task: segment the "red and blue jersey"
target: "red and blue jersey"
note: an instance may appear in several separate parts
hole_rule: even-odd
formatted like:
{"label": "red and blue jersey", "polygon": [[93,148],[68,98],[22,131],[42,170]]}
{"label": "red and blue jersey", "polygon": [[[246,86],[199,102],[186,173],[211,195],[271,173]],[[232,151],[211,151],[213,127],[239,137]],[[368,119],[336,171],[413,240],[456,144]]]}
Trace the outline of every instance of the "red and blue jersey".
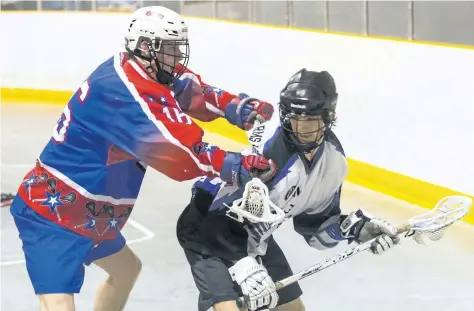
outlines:
{"label": "red and blue jersey", "polygon": [[202,142],[203,131],[190,117],[210,121],[222,116],[226,105],[233,100],[236,96],[203,83],[200,77],[188,70],[173,91],[155,82],[140,64],[123,53],[119,53],[99,66],[71,97],[53,130],[51,138],[41,153],[34,168],[26,175],[18,191],[23,200],[40,215],[75,232],[92,238],[97,241],[114,238],[116,234],[125,224],[135,204],[147,167],[151,167],[177,181],[189,180],[199,176],[219,176],[226,153],[218,147]]}

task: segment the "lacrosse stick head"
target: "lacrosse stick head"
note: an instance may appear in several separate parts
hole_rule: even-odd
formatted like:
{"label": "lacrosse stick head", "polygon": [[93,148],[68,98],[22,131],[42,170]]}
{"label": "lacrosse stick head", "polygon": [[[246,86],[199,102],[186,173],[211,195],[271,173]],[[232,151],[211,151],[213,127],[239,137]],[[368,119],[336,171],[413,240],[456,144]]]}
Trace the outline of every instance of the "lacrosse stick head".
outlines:
{"label": "lacrosse stick head", "polygon": [[414,233],[413,237],[415,241],[421,244],[425,244],[424,238],[427,238],[432,241],[436,241],[442,238],[447,228],[455,222],[466,216],[472,204],[472,199],[466,196],[455,195],[442,198],[433,209],[423,214],[411,218],[409,221],[410,230]]}
{"label": "lacrosse stick head", "polygon": [[[226,205],[228,208],[227,216],[228,216],[242,223],[244,218],[253,223],[266,223],[275,224],[280,222],[284,219],[285,215],[283,210],[271,202],[268,188],[259,178],[254,178],[246,184],[242,198],[234,201],[231,206]],[[232,213],[237,216],[234,217],[230,214]]]}

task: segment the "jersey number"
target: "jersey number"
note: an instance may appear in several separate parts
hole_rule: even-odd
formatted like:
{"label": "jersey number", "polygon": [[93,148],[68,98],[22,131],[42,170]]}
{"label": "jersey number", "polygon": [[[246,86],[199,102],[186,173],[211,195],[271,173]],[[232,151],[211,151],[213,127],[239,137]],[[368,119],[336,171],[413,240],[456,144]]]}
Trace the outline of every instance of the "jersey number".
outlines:
{"label": "jersey number", "polygon": [[171,122],[175,122],[189,124],[187,125],[192,124],[192,120],[191,119],[188,115],[184,113],[179,111],[177,108],[173,107],[163,107],[163,112]]}
{"label": "jersey number", "polygon": [[[53,130],[52,139],[57,143],[63,143],[66,139],[66,133],[71,121],[71,112],[69,104],[65,106],[65,107]],[[79,103],[83,104],[89,92],[89,82],[87,81],[83,82],[79,89]]]}
{"label": "jersey number", "polygon": [[63,143],[65,140],[66,132],[68,127],[69,127],[71,119],[71,112],[69,108],[69,104],[65,106],[65,107],[62,114],[54,128],[53,133],[53,140],[58,143]]}

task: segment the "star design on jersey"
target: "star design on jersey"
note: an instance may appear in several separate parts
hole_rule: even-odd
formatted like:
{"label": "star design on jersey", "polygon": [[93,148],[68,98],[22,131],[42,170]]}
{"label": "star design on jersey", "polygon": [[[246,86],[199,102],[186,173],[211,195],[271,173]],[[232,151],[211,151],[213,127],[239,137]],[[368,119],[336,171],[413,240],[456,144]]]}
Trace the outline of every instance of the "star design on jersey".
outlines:
{"label": "star design on jersey", "polygon": [[151,96],[148,96],[147,99],[150,103],[152,103],[156,100]]}
{"label": "star design on jersey", "polygon": [[55,193],[54,194],[46,190],[45,189],[45,193],[47,197],[40,205],[43,206],[49,206],[51,213],[54,213],[58,205],[59,206],[63,206],[65,204],[61,201],[60,196],[61,198],[61,191],[59,191]]}
{"label": "star design on jersey", "polygon": [[112,218],[108,218],[107,221],[108,225],[107,228],[99,235],[103,235],[111,229],[115,229],[116,232],[120,231],[118,225],[121,222],[120,217],[122,216],[117,217],[113,216]]}
{"label": "star design on jersey", "polygon": [[117,228],[118,224],[120,223],[120,219],[115,217],[114,217],[110,219],[108,219],[108,221],[110,228]]}
{"label": "star design on jersey", "polygon": [[216,88],[212,88],[212,93],[214,93],[218,95],[220,97],[222,97],[223,92],[222,89]]}
{"label": "star design on jersey", "polygon": [[93,229],[96,225],[96,217],[92,217],[88,215],[86,215],[87,219],[88,222],[83,226],[84,230],[89,230]]}
{"label": "star design on jersey", "polygon": [[216,146],[212,146],[207,143],[203,142],[201,142],[193,147],[196,154],[199,155],[203,154],[204,153],[209,153],[213,155],[216,149]]}
{"label": "star design on jersey", "polygon": [[213,151],[212,148],[213,150],[212,145],[211,147],[208,143],[205,147],[204,151],[207,152],[212,152]]}
{"label": "star design on jersey", "polygon": [[25,186],[25,190],[28,192],[31,185],[33,185],[37,184],[36,181],[36,176],[33,174],[31,174],[28,179],[26,179],[21,183]]}
{"label": "star design on jersey", "polygon": [[167,98],[163,95],[161,95],[157,97],[153,95],[151,95],[147,93],[144,93],[140,95],[144,100],[146,102],[151,105],[154,104],[159,104],[168,105],[170,104]]}
{"label": "star design on jersey", "polygon": [[223,93],[223,90],[219,88],[210,86],[202,86],[203,93],[206,95],[209,95],[213,93],[217,95],[218,97],[222,97]]}
{"label": "star design on jersey", "polygon": [[161,95],[163,96],[160,96],[159,100],[162,104],[167,105],[168,103],[168,102],[165,96]]}

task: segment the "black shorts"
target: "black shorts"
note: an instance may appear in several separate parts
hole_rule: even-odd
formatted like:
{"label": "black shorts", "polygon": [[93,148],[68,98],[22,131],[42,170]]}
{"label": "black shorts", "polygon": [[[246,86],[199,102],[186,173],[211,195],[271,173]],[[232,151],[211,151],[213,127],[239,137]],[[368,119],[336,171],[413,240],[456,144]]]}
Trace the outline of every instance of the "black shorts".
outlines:
{"label": "black shorts", "polygon": [[[242,294],[240,287],[237,283],[233,282],[228,270],[233,264],[220,258],[202,255],[186,249],[184,251],[187,259],[191,267],[192,274],[196,285],[199,291],[198,306],[198,311],[208,311],[214,304],[225,301],[237,300]],[[267,248],[266,255],[262,257],[263,263],[267,270],[269,275],[275,282],[292,275],[293,273],[287,260],[281,249],[272,237]],[[294,283],[278,291],[279,297],[278,305],[280,305],[293,301],[302,295],[302,291],[298,283]]]}

